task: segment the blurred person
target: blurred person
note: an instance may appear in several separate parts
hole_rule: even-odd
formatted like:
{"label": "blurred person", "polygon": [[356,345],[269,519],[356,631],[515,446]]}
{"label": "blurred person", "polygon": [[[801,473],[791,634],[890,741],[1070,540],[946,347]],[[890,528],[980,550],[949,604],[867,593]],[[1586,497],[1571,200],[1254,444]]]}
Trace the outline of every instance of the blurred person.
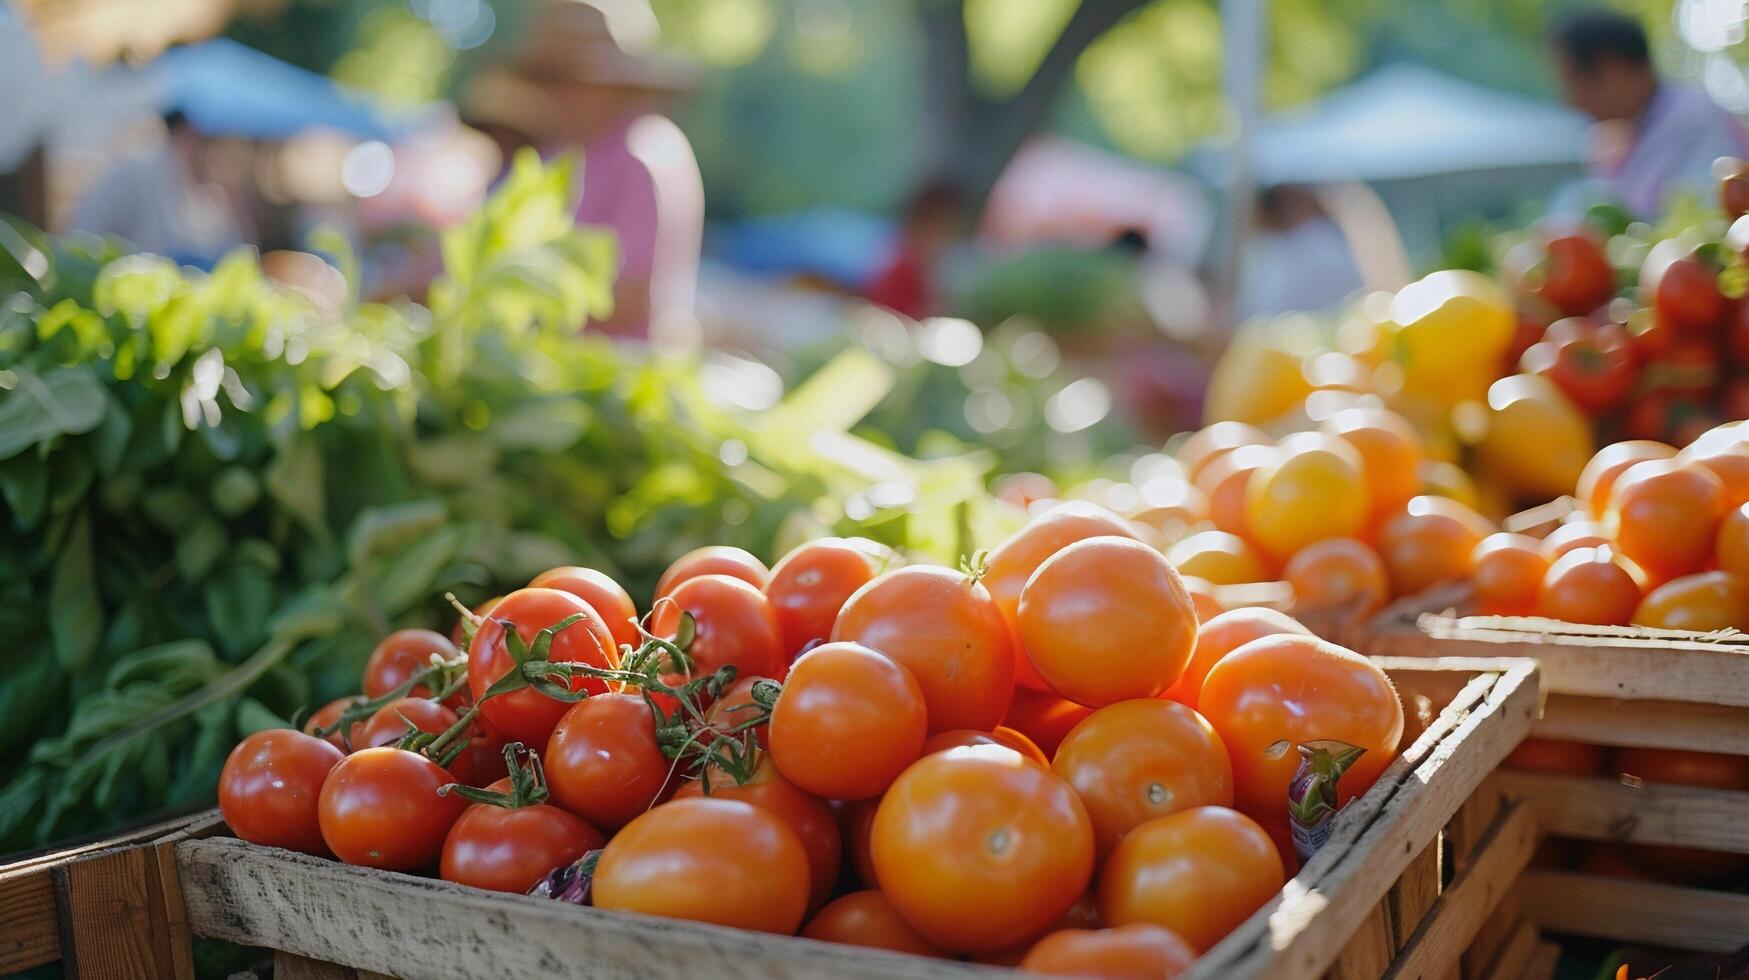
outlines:
{"label": "blurred person", "polygon": [[1602,9],[1578,12],[1561,22],[1551,35],[1554,58],[1566,101],[1599,121],[1591,169],[1623,206],[1640,217],[1654,217],[1673,189],[1706,193],[1712,186],[1711,163],[1720,156],[1749,156],[1749,136],[1738,121],[1699,90],[1678,86],[1659,76],[1652,62],[1646,35],[1634,18]]}
{"label": "blurred person", "polygon": [[1365,284],[1349,240],[1312,189],[1302,185],[1282,184],[1264,188],[1257,197],[1253,232],[1242,245],[1234,305],[1239,318],[1295,311],[1330,310]]}
{"label": "blurred person", "polygon": [[99,176],[76,204],[68,223],[68,229],[119,236],[138,250],[166,256],[182,263],[209,269],[225,252],[250,240],[246,224],[228,193],[214,179],[207,166],[208,141],[182,112],[173,110],[162,115],[163,138],[142,152],[130,154]]}
{"label": "blurred person", "polygon": [[926,184],[915,193],[906,206],[891,254],[870,281],[865,291],[867,299],[905,315],[918,319],[940,312],[944,304],[943,266],[946,255],[963,234],[967,224],[968,201],[956,185],[943,180],[935,180]]}
{"label": "blurred person", "polygon": [[619,3],[610,8],[582,0],[549,0],[536,10],[519,53],[507,65],[481,72],[467,95],[464,108],[471,124],[488,134],[509,157],[518,145],[533,145],[550,157],[574,147],[582,152],[582,194],[575,214],[578,223],[609,228],[617,235],[621,264],[615,286],[615,313],[598,327],[616,335],[642,337],[665,324],[685,326],[693,311],[704,218],[703,182],[686,136],[663,113],[690,85],[692,74],[683,64],[627,49],[639,45],[647,4]]}

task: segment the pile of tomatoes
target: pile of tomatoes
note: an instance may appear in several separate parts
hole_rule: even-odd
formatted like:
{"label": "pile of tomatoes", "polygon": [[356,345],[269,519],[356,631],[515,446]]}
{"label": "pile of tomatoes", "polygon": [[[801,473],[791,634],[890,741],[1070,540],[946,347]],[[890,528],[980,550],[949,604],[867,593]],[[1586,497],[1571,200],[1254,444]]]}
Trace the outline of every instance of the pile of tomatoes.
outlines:
{"label": "pile of tomatoes", "polygon": [[1396,754],[1405,718],[1391,681],[1369,660],[1315,637],[1287,615],[1262,608],[1221,611],[1127,520],[1089,503],[1045,507],[1007,541],[956,568],[910,563],[865,539],[823,539],[800,546],[770,569],[738,548],[704,548],[681,557],[662,578],[645,616],[611,578],[583,568],[558,568],[466,615],[456,638],[412,630],[389,635],[369,658],[361,696],[322,707],[302,731],[262,731],[241,742],[224,767],[219,801],[233,832],[250,841],[507,892],[585,894],[595,906],[937,956],[961,956],[1043,972],[1175,974],[1276,895],[1297,865],[1288,816],[1297,744],[1336,742],[1361,751],[1336,786],[1338,806],[1368,789]]}

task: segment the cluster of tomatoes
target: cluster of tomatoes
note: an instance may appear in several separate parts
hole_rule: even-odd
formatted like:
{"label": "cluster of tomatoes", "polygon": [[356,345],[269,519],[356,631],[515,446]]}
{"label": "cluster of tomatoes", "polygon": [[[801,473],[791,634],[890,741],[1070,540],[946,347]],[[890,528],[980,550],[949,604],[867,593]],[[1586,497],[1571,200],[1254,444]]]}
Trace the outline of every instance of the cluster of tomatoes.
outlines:
{"label": "cluster of tomatoes", "polygon": [[324,706],[303,731],[277,730],[250,735],[227,760],[219,789],[222,813],[238,837],[377,868],[428,872],[481,888],[551,894],[556,880],[583,881],[595,906],[939,956],[965,956],[1043,971],[1176,973],[1276,895],[1296,864],[1288,802],[1299,761],[1291,746],[1340,743],[1348,767],[1328,796],[1336,807],[1368,789],[1396,754],[1405,719],[1394,688],[1379,667],[1266,608],[1220,612],[1121,516],[1076,501],[1046,508],[999,547],[958,569],[901,562],[864,539],[825,539],[802,545],[771,569],[738,548],[705,548],[684,556],[663,576],[646,617],[611,578],[582,568],[557,569],[465,616],[460,644],[428,630],[391,634],[369,658],[361,697]]}

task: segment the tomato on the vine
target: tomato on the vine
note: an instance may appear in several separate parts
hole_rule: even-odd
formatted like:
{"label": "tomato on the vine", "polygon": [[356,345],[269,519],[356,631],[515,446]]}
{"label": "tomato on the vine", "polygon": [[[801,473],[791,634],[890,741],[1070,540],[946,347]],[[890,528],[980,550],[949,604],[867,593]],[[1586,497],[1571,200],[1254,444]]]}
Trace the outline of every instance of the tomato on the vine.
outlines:
{"label": "tomato on the vine", "polygon": [[616,644],[638,648],[643,642],[637,627],[638,614],[635,603],[623,587],[611,577],[595,569],[577,566],[560,566],[542,573],[529,582],[529,588],[548,588],[571,593],[586,602],[603,621]]}
{"label": "tomato on the vine", "polygon": [[545,788],[536,754],[528,753],[525,763],[519,750],[511,753],[513,774],[487,787],[486,795],[465,810],[445,839],[439,872],[443,879],[484,889],[524,894],[552,870],[570,864],[604,845],[606,838],[595,828],[569,812],[545,803]]}
{"label": "tomato on the vine", "polygon": [[326,777],[345,756],[340,749],[322,739],[287,729],[259,731],[244,738],[230,753],[220,773],[218,791],[220,813],[235,835],[250,842],[324,856],[330,853],[319,826],[318,803]]}
{"label": "tomato on the vine", "polygon": [[[430,630],[418,629],[405,629],[390,633],[375,647],[366,663],[362,680],[362,690],[365,697],[374,699],[388,694],[431,665],[434,656],[443,661],[450,661],[460,656],[457,648],[443,635]],[[431,693],[424,685],[415,685],[408,693],[409,697],[429,697]],[[449,702],[453,708],[461,696],[459,691]]]}
{"label": "tomato on the vine", "polygon": [[769,580],[770,572],[763,562],[746,550],[734,546],[712,545],[694,549],[674,561],[658,580],[654,596],[658,600],[671,594],[678,585],[690,578],[708,574],[719,574],[739,579],[758,589],[763,589]]}
{"label": "tomato on the vine", "polygon": [[694,576],[679,582],[657,606],[651,622],[652,634],[672,638],[677,634],[682,611],[692,615],[696,632],[688,651],[694,662],[693,676],[706,676],[727,665],[735,666],[739,674],[782,678],[786,670],[781,628],[768,598],[758,588],[732,576],[712,573]]}
{"label": "tomato on the vine", "polygon": [[1544,247],[1543,260],[1527,279],[1526,284],[1535,294],[1569,316],[1588,313],[1609,300],[1615,291],[1615,274],[1600,242],[1588,232],[1579,230],[1551,236]]}
{"label": "tomato on the vine", "polygon": [[831,895],[841,867],[843,848],[842,836],[834,813],[824,800],[799,788],[783,776],[770,757],[761,758],[750,779],[741,784],[720,770],[711,768],[708,794],[703,779],[684,782],[673,796],[675,800],[704,796],[714,799],[739,800],[760,808],[778,817],[796,836],[807,855],[810,877],[810,909],[820,908]]}
{"label": "tomato on the vine", "polygon": [[[706,713],[706,723],[714,730],[730,732],[738,728],[753,715],[757,707],[752,694],[754,685],[767,678],[755,676],[741,676],[716,700],[712,702]],[[752,730],[758,745],[763,748],[769,747],[769,722],[755,726]],[[706,732],[700,740],[708,740],[715,737],[712,732]]]}
{"label": "tomato on the vine", "polygon": [[921,752],[929,725],[923,690],[903,665],[875,650],[850,642],[831,642],[811,650],[796,661],[773,710],[770,725],[770,755],[785,777],[810,793],[834,799],[862,799],[878,796]]}
{"label": "tomato on the vine", "polygon": [[[489,698],[484,697],[491,686],[514,670],[528,668],[517,664],[510,649],[503,623],[512,623],[521,642],[532,646],[540,633],[571,617],[579,618],[551,636],[547,659],[550,663],[573,662],[606,669],[619,663],[613,636],[594,609],[571,593],[545,588],[527,588],[509,593],[477,628],[468,653],[469,689],[483,716],[512,739],[528,745],[543,745],[570,704],[528,686]],[[608,688],[604,681],[579,675],[571,678],[568,687],[573,692],[603,693]]]}
{"label": "tomato on the vine", "polygon": [[1684,253],[1676,240],[1668,240],[1652,248],[1647,255],[1640,279],[1642,294],[1650,292],[1650,305],[1658,318],[1667,322],[1680,332],[1701,333],[1714,329],[1728,311],[1728,301],[1721,291],[1718,282],[1719,270],[1714,262],[1697,250]]}
{"label": "tomato on the vine", "polygon": [[[312,713],[303,725],[304,733],[313,735],[319,730],[337,723],[346,709],[363,700],[361,696],[354,695],[338,698],[322,706]],[[345,733],[337,731],[324,736],[325,740],[344,752],[348,751],[350,746],[358,744],[358,735],[362,727],[363,722],[356,722],[350,727],[350,731]]]}
{"label": "tomato on the vine", "polygon": [[469,804],[460,795],[439,793],[440,788],[454,781],[449,772],[423,755],[392,747],[377,747],[356,751],[335,765],[322,787],[319,802],[319,823],[323,839],[335,856],[346,863],[408,872],[436,864],[450,829]]}
{"label": "tomato on the vine", "polygon": [[[1214,945],[1273,897],[1285,883],[1284,867],[1275,845],[1264,829],[1248,816],[1221,806],[1204,806],[1153,819],[1130,832],[1118,844],[1103,869],[1099,889],[1100,922],[1109,928],[1143,922],[1169,929],[1201,953]],[[1285,792],[1279,804],[1286,810]]]}
{"label": "tomato on the vine", "polygon": [[543,754],[552,801],[608,833],[620,827],[671,793],[674,787],[669,777],[673,763],[665,756],[657,740],[653,712],[641,697],[626,692],[593,696],[570,707],[554,729]]}
{"label": "tomato on the vine", "polygon": [[780,625],[785,658],[793,661],[809,644],[827,641],[840,610],[851,595],[881,572],[894,560],[890,550],[875,542],[859,538],[825,538],[802,544],[774,565],[764,590]]}
{"label": "tomato on the vine", "polygon": [[[437,735],[443,733],[459,722],[457,714],[444,705],[424,698],[404,697],[388,703],[374,713],[356,733],[353,744],[355,749],[393,745],[409,734],[409,726],[416,731]],[[472,784],[474,756],[464,748],[447,767],[456,781],[465,784]]]}
{"label": "tomato on the vine", "polygon": [[1624,331],[1613,324],[1589,329],[1579,337],[1560,343],[1545,341],[1531,347],[1524,355],[1521,365],[1524,371],[1548,376],[1576,406],[1594,415],[1610,410],[1624,402],[1632,390],[1638,371]]}

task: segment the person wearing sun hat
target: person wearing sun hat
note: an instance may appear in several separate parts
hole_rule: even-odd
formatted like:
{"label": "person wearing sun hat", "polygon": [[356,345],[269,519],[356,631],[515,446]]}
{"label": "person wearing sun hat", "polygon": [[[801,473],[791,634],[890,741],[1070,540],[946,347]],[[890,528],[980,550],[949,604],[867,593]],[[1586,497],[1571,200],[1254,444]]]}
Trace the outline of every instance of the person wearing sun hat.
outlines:
{"label": "person wearing sun hat", "polygon": [[604,323],[590,325],[620,336],[653,337],[690,332],[704,213],[702,181],[687,138],[662,112],[693,84],[692,66],[651,50],[656,34],[656,20],[645,0],[544,0],[535,10],[516,50],[503,64],[481,70],[464,91],[461,108],[465,121],[492,136],[506,152],[518,145],[531,145],[550,156],[575,148],[583,152],[582,193],[576,214],[579,223],[611,228],[618,236],[621,262],[615,289],[615,313]]}

